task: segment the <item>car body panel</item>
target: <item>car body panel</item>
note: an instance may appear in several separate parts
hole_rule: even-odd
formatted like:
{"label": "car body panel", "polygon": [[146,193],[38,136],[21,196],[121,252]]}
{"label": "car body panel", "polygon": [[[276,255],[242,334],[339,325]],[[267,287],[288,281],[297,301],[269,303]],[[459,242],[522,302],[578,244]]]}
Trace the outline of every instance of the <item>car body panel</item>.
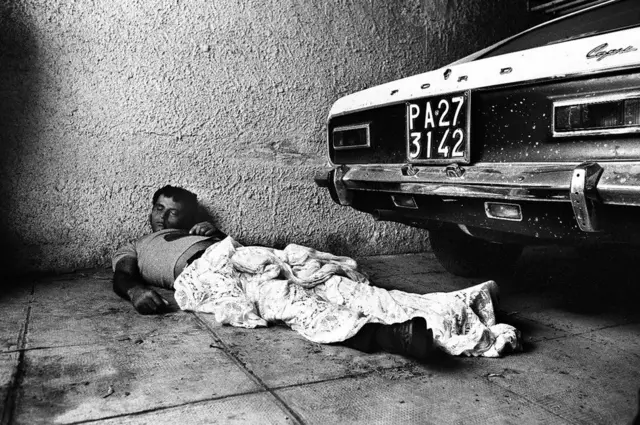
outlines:
{"label": "car body panel", "polygon": [[[632,28],[627,30],[584,38],[485,59],[448,66],[432,71],[376,86],[338,99],[331,108],[329,117],[340,115],[374,107],[403,102],[418,98],[462,91],[543,80],[573,77],[630,67],[637,67],[640,62],[640,28]],[[602,53],[619,49],[623,51],[602,57]],[[628,47],[632,48],[623,53]]]}

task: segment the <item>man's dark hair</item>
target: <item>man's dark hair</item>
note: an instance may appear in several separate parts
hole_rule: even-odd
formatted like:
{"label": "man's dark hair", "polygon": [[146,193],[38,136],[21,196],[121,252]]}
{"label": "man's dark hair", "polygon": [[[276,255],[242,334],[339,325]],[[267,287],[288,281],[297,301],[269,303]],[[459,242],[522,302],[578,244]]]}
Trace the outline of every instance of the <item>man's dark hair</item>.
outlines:
{"label": "man's dark hair", "polygon": [[175,202],[179,202],[184,204],[187,210],[188,216],[195,220],[198,210],[198,202],[197,195],[183,188],[169,185],[166,185],[155,192],[153,196],[152,205],[155,205],[159,197],[162,195],[168,198],[172,198]]}

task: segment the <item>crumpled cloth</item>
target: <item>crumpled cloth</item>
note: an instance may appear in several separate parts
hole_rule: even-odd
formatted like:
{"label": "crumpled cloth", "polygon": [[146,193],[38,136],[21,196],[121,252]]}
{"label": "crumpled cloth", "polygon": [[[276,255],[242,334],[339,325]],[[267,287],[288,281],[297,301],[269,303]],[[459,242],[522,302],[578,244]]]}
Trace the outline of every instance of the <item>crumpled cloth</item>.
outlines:
{"label": "crumpled cloth", "polygon": [[418,294],[395,290],[387,290],[370,285],[366,276],[359,272],[356,261],[350,258],[337,256],[294,244],[288,245],[284,250],[255,246],[242,246],[230,236],[209,248],[180,274],[174,283],[175,297],[181,309],[213,314],[215,323],[248,328],[266,326],[270,323],[284,323],[311,341],[322,343],[334,343],[343,341],[353,336],[367,323],[391,324],[404,322],[414,317],[424,317],[433,333],[435,345],[450,355],[497,357],[506,352],[521,350],[521,339],[519,331],[508,324],[496,324],[495,309],[498,298],[498,286],[492,280],[460,291]]}

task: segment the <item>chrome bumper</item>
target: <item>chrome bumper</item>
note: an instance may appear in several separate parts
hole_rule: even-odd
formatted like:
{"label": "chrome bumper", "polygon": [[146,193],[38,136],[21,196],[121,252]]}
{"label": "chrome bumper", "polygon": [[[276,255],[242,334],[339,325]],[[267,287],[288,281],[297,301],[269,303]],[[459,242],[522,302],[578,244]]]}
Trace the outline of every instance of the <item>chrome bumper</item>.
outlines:
{"label": "chrome bumper", "polygon": [[598,230],[594,209],[595,204],[631,206],[640,206],[640,161],[624,162],[554,163],[519,163],[503,164],[485,163],[455,168],[438,166],[386,165],[344,165],[333,168],[326,179],[335,191],[335,201],[342,205],[351,205],[354,191],[370,191],[437,196],[443,198],[479,198],[514,201],[564,202],[571,203],[579,228],[586,232],[593,232]]}

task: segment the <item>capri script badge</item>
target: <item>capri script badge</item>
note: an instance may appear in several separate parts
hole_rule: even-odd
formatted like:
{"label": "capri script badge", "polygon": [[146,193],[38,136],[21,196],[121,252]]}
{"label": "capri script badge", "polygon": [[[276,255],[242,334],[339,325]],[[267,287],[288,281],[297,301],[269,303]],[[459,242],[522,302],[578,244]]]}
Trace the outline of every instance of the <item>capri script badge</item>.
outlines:
{"label": "capri script badge", "polygon": [[587,53],[586,57],[589,59],[596,59],[597,62],[609,56],[637,51],[638,49],[630,45],[625,48],[620,48],[607,50],[608,46],[607,42],[596,47]]}

